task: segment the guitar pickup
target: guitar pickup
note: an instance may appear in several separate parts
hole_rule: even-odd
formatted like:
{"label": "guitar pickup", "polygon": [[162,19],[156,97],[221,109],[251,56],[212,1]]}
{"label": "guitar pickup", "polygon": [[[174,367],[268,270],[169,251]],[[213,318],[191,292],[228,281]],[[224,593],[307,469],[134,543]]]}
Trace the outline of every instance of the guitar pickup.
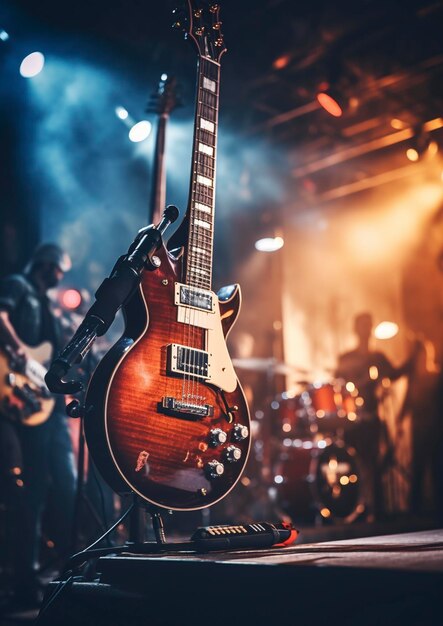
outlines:
{"label": "guitar pickup", "polygon": [[199,288],[193,287],[179,283],[175,283],[175,304],[178,306],[185,306],[209,313],[214,314],[216,310],[215,294],[213,292]]}
{"label": "guitar pickup", "polygon": [[188,375],[206,380],[210,379],[209,370],[209,354],[205,351],[176,344],[170,344],[168,347],[168,369],[170,373]]}
{"label": "guitar pickup", "polygon": [[207,404],[202,405],[195,403],[187,402],[182,400],[178,400],[172,397],[164,397],[161,403],[159,403],[159,411],[172,416],[194,418],[198,418],[213,417],[214,413],[214,406]]}

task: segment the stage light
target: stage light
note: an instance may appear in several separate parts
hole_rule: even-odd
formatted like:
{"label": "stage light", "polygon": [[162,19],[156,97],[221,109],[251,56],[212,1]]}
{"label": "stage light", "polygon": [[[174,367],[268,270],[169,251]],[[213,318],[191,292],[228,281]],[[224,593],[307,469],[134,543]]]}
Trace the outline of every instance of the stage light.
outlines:
{"label": "stage light", "polygon": [[0,29],[0,40],[4,42],[8,41],[9,37],[9,35],[4,29]]}
{"label": "stage light", "polygon": [[133,125],[129,132],[129,139],[133,142],[139,142],[143,141],[148,138],[151,132],[152,126],[150,122],[145,120],[143,120]]}
{"label": "stage light", "polygon": [[278,250],[282,248],[284,244],[284,241],[282,237],[269,237],[260,239],[255,242],[255,247],[257,251],[264,252],[273,252]]}
{"label": "stage light", "polygon": [[61,295],[61,300],[62,304],[65,308],[70,310],[74,310],[78,308],[82,302],[82,295],[78,290],[74,289],[66,289]]}
{"label": "stage light", "polygon": [[434,157],[437,155],[439,148],[438,144],[435,140],[431,140],[428,130],[425,129],[425,125],[415,128],[414,136],[411,141],[411,147],[406,150],[406,155],[409,160],[415,162],[424,157]]}
{"label": "stage light", "polygon": [[20,67],[20,72],[21,76],[27,78],[31,78],[37,76],[43,69],[45,63],[45,59],[44,55],[40,52],[36,51],[26,56],[22,61]]}
{"label": "stage light", "polygon": [[338,97],[330,90],[319,92],[316,96],[317,100],[323,109],[327,111],[331,115],[335,117],[341,117],[343,113],[343,109],[339,102]]}
{"label": "stage light", "polygon": [[117,106],[116,108],[115,106],[115,113],[118,118],[122,120],[124,120],[128,118],[129,114],[127,110],[125,108],[121,106]]}
{"label": "stage light", "polygon": [[391,127],[397,130],[401,130],[405,128],[406,128],[407,125],[401,120],[397,118],[393,118],[391,121]]}
{"label": "stage light", "polygon": [[283,69],[288,65],[291,59],[291,55],[287,54],[285,54],[275,59],[272,64],[274,68],[278,70]]}
{"label": "stage light", "polygon": [[430,157],[434,157],[438,152],[439,148],[438,143],[435,141],[430,141],[430,142],[427,149],[428,154]]}
{"label": "stage light", "polygon": [[375,338],[383,340],[390,339],[394,337],[398,334],[399,329],[398,325],[394,322],[388,321],[383,321],[376,326],[374,333]]}
{"label": "stage light", "polygon": [[406,155],[407,157],[410,161],[415,162],[419,160],[419,154],[417,150],[413,148],[410,148],[406,150]]}
{"label": "stage light", "polygon": [[377,367],[375,366],[370,366],[369,369],[369,376],[371,380],[377,380],[379,376],[379,372]]}
{"label": "stage light", "polygon": [[164,72],[161,76],[161,81],[166,81],[168,77],[169,76],[165,73]]}

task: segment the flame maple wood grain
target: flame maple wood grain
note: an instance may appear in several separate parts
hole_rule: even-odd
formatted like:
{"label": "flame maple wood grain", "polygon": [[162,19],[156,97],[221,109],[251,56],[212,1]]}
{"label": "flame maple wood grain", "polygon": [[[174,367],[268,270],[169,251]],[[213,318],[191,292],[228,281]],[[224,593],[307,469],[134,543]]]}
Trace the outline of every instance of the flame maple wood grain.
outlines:
{"label": "flame maple wood grain", "polygon": [[[93,457],[105,479],[119,492],[132,490],[155,505],[170,509],[187,510],[206,507],[225,496],[239,479],[249,452],[250,438],[234,442],[233,431],[236,424],[249,425],[248,408],[240,385],[223,399],[220,391],[203,382],[191,381],[167,373],[167,347],[171,342],[204,350],[204,330],[177,321],[177,308],[174,304],[174,285],[180,272],[180,263],[173,264],[163,247],[159,254],[162,261],[161,268],[153,272],[145,272],[140,290],[125,311],[127,324],[124,336],[103,360],[95,372],[88,391],[86,405],[85,431]],[[214,406],[214,416],[201,419],[168,416],[158,410],[163,397],[187,399],[190,393],[189,401]],[[226,337],[239,312],[240,296],[238,287],[229,300],[220,304],[221,323]],[[225,471],[221,478],[209,479],[204,467],[213,459],[224,463]],[[215,448],[210,445],[209,433],[219,427],[227,433],[227,444]],[[242,450],[241,460],[227,463],[225,457],[227,445],[234,445]],[[231,407],[237,406],[230,424],[224,401]]]}

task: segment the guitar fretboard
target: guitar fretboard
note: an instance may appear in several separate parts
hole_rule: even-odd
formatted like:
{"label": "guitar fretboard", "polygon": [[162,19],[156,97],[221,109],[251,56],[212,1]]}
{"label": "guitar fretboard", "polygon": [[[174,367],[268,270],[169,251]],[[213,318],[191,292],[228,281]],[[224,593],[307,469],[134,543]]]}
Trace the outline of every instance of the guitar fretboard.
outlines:
{"label": "guitar fretboard", "polygon": [[200,57],[198,72],[198,82],[193,151],[193,159],[191,171],[190,214],[190,222],[185,272],[185,282],[192,286],[210,289],[212,281],[213,236],[215,200],[215,182],[219,87],[220,64]]}

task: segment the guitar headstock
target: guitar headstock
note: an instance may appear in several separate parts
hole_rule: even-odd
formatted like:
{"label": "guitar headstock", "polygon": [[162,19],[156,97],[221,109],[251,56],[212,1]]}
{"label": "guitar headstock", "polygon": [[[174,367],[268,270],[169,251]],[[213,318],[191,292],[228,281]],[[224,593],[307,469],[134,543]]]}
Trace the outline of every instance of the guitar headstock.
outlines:
{"label": "guitar headstock", "polygon": [[186,0],[185,9],[177,9],[173,12],[176,20],[172,27],[182,29],[185,33],[185,37],[193,40],[201,57],[210,59],[217,62],[220,62],[221,57],[226,51],[223,34],[221,30],[222,23],[220,20],[220,4],[206,0]]}
{"label": "guitar headstock", "polygon": [[169,77],[163,73],[159,82],[157,90],[151,97],[148,106],[148,111],[156,113],[160,115],[165,114],[169,115],[176,107],[181,106],[181,102],[177,87],[177,82],[175,77]]}

